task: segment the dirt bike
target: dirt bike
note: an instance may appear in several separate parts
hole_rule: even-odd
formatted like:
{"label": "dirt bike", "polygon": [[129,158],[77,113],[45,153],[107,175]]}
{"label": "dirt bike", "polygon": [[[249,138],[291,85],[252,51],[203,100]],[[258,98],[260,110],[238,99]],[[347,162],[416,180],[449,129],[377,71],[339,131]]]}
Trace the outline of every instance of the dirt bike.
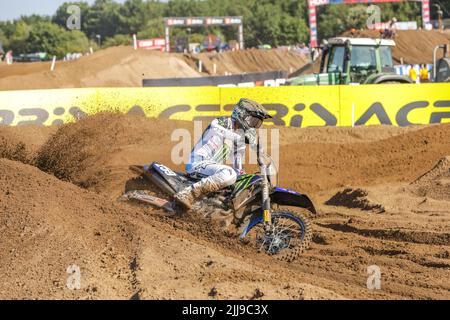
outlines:
{"label": "dirt bike", "polygon": [[[257,157],[259,168],[259,174],[243,174],[238,177],[234,185],[220,191],[212,193],[194,203],[193,209],[207,216],[217,212],[225,216],[232,216],[232,223],[240,229],[240,239],[248,238],[257,249],[270,255],[274,255],[281,260],[291,261],[296,259],[309,245],[312,239],[312,229],[309,217],[302,212],[281,208],[279,206],[296,208],[316,215],[316,209],[308,196],[295,191],[279,187],[273,185],[273,162],[269,156],[263,154],[258,142]],[[137,173],[158,187],[163,193],[171,198],[176,193],[198,181],[203,177],[197,174],[178,173],[159,163],[154,162],[149,165],[141,166],[131,166],[130,169]],[[130,191],[124,195],[126,199],[134,199],[163,209],[172,213],[179,209],[174,200],[169,201],[140,191]]]}

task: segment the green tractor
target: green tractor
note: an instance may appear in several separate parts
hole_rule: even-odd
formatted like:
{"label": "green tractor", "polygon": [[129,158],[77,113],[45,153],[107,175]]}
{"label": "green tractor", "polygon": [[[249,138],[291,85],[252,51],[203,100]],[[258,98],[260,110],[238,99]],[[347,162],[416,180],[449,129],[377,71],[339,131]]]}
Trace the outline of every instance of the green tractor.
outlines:
{"label": "green tractor", "polygon": [[320,73],[303,75],[288,79],[286,85],[331,85],[354,84],[407,83],[413,83],[409,77],[402,75],[397,75],[394,68],[391,49],[395,44],[394,40],[386,39],[356,38],[337,37],[329,39],[322,48],[322,57],[320,65]]}

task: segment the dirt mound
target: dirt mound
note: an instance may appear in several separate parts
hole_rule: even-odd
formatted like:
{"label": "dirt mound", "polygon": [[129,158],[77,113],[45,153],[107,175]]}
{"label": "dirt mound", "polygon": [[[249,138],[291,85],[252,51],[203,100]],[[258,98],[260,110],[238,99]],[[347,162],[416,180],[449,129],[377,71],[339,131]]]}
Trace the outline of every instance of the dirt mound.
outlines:
{"label": "dirt mound", "polygon": [[342,206],[348,208],[358,208],[362,210],[369,211],[373,211],[379,213],[385,212],[384,208],[381,204],[377,204],[368,199],[368,192],[365,190],[359,188],[355,189],[347,188],[342,191],[337,192],[335,195],[325,202],[326,205],[337,206]]}
{"label": "dirt mound", "polygon": [[[104,49],[75,61],[57,62],[56,69],[51,73],[50,68],[51,62],[23,63],[17,63],[10,66],[0,64],[0,90],[14,90],[60,88],[105,87],[142,87],[142,79],[181,77],[194,77],[213,74],[213,63],[217,64],[217,74],[234,74],[280,70],[284,70],[290,72],[304,65],[307,59],[303,55],[284,50],[261,50],[253,49],[240,51],[219,53],[205,53],[194,55],[186,55],[143,50],[134,50],[130,47],[121,46]],[[203,63],[203,74],[198,73],[198,62],[199,58]]]}
{"label": "dirt mound", "polygon": [[[123,119],[117,114],[101,114],[95,117],[89,117],[76,123],[63,126],[42,147],[38,154],[36,161],[38,167],[42,170],[53,173],[57,177],[61,179],[70,181],[86,188],[95,184],[95,181],[86,180],[86,176],[92,177],[96,178],[104,173],[95,170],[99,168],[93,166],[93,163],[100,162],[111,153],[117,150],[115,146],[119,145],[142,141],[142,138],[136,130],[126,132],[130,127],[131,121],[140,119],[134,117]],[[113,121],[120,117],[123,121]]]}
{"label": "dirt mound", "polygon": [[12,160],[16,160],[22,162],[29,162],[29,154],[23,142],[18,140],[14,138],[8,137],[3,134],[0,137],[0,158],[6,158]]}
{"label": "dirt mound", "polygon": [[[132,240],[134,231],[131,225],[116,215],[127,209],[112,206],[106,199],[78,188],[71,184],[60,181],[54,177],[46,174],[33,167],[5,159],[0,159],[0,201],[1,205],[0,216],[2,250],[0,252],[0,269],[1,277],[0,296],[4,298],[63,297],[68,298],[77,296],[87,298],[91,296],[129,298],[134,292],[129,279],[131,272],[128,267],[133,255]],[[84,289],[81,293],[67,289],[65,281],[68,277],[67,268],[73,265],[83,266],[82,272]]]}
{"label": "dirt mound", "polygon": [[[450,123],[436,126],[426,126],[414,129],[408,129],[399,135],[397,129],[384,128],[392,134],[387,133],[377,135],[376,131],[369,127],[353,129],[349,128],[342,129],[336,128],[336,131],[317,130],[311,129],[297,130],[290,128],[282,129],[280,133],[280,154],[282,158],[280,165],[280,180],[289,187],[310,192],[318,192],[335,188],[343,188],[350,185],[359,186],[393,183],[408,183],[427,170],[437,161],[450,153],[450,142],[446,138],[450,133]],[[301,136],[309,131],[311,135],[317,134],[317,138],[311,138],[311,143]],[[332,132],[339,136],[339,130],[343,130],[342,134],[347,137],[347,142],[343,142],[344,137],[329,137]],[[364,136],[366,131],[371,138],[370,143],[363,138],[357,139],[358,135]],[[302,152],[293,152],[293,150],[302,150]]]}
{"label": "dirt mound", "polygon": [[292,128],[282,128],[280,134],[280,142],[283,144],[288,144],[294,141],[300,143],[327,143],[334,144],[367,143],[375,142],[411,133],[418,130],[425,128],[425,126],[416,126],[400,127],[384,125],[377,125],[375,126],[338,127],[307,127],[300,130]]}
{"label": "dirt mound", "polygon": [[276,71],[281,70],[289,73],[303,66],[307,63],[309,58],[302,54],[291,51],[278,49],[265,50],[251,49],[239,51],[228,51],[221,53],[203,53],[195,55],[186,55],[185,57],[193,68],[197,68],[198,62],[201,59],[204,71],[212,76],[214,73],[214,64],[216,64],[216,75],[224,75],[226,72],[230,74],[237,74],[255,72]]}
{"label": "dirt mound", "polygon": [[36,150],[43,144],[52,132],[56,131],[56,127],[39,127],[29,126],[21,127],[20,129],[4,126],[0,126],[0,158],[4,158],[21,162],[28,163],[33,162]]}
{"label": "dirt mound", "polygon": [[430,170],[413,182],[411,185],[416,192],[421,196],[428,197],[439,200],[445,200],[450,201],[450,156],[446,156],[439,160],[437,164]]}
{"label": "dirt mound", "polygon": [[[192,134],[193,122],[156,119],[112,113],[103,113],[92,117],[88,117],[77,122],[61,126],[51,138],[41,147],[36,156],[36,164],[41,170],[53,174],[57,177],[93,191],[109,195],[115,199],[124,193],[126,187],[136,175],[127,168],[131,165],[140,165],[156,161],[168,164],[172,163],[170,145],[176,145],[169,139],[176,129],[186,129]],[[182,170],[184,166],[178,165],[171,168]]]}
{"label": "dirt mound", "polygon": [[15,64],[10,66],[0,65],[0,90],[13,90],[59,88],[102,87],[141,87],[143,78],[190,77],[200,76],[197,72],[186,64],[181,55],[177,54],[165,54],[160,52],[141,50],[134,50],[130,47],[119,46],[105,49],[75,61],[57,62],[55,72],[50,72],[50,62]]}
{"label": "dirt mound", "polygon": [[[393,57],[396,63],[400,63],[402,58],[404,64],[412,64],[433,63],[433,50],[437,45],[448,44],[450,41],[450,33],[444,33],[434,30],[430,31],[422,30],[398,30],[395,40],[396,45],[393,50]],[[356,33],[357,38],[358,37],[380,38],[380,32],[373,30],[364,30]],[[348,32],[343,35],[350,36],[352,35]]]}

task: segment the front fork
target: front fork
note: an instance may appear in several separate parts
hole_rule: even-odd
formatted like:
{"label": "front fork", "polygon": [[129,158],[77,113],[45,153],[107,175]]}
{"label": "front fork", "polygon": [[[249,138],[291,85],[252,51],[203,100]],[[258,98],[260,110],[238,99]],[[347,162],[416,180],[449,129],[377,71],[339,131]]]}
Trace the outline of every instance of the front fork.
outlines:
{"label": "front fork", "polygon": [[267,234],[271,231],[272,223],[271,208],[269,192],[268,168],[264,160],[261,156],[262,150],[259,137],[258,136],[257,149],[256,148],[257,156],[257,160],[260,167],[260,172],[262,176],[262,204],[263,216],[264,228]]}
{"label": "front fork", "polygon": [[267,174],[267,169],[266,165],[261,165],[262,181],[262,202],[263,218],[265,231],[270,231],[272,223],[271,210],[270,198],[269,193],[269,184]]}

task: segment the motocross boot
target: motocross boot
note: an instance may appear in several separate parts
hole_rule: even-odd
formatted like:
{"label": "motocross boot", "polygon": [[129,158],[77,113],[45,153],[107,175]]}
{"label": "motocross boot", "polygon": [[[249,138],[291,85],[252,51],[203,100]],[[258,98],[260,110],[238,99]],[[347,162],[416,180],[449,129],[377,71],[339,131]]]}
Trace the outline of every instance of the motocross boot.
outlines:
{"label": "motocross boot", "polygon": [[174,195],[174,199],[188,209],[191,209],[194,201],[202,196],[212,192],[220,190],[220,186],[210,177],[207,177],[182,190]]}

